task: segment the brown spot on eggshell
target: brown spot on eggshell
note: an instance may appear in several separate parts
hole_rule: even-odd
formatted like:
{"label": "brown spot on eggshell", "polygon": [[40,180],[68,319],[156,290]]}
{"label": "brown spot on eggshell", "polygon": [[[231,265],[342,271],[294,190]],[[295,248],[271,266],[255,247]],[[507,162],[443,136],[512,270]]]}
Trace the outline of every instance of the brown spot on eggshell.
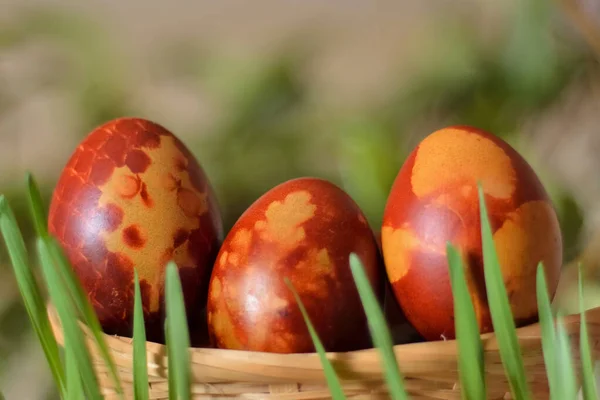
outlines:
{"label": "brown spot on eggshell", "polygon": [[126,245],[132,248],[139,249],[143,247],[146,241],[138,225],[132,225],[127,227],[123,231],[123,239]]}
{"label": "brown spot on eggshell", "polygon": [[148,188],[145,182],[142,182],[141,185],[140,193],[140,197],[143,203],[146,207],[150,208],[154,206],[154,203],[148,192]]}
{"label": "brown spot on eggshell", "polygon": [[128,152],[126,159],[126,164],[129,168],[131,172],[138,174],[146,171],[152,162],[151,158],[150,158],[146,152],[138,149],[135,149]]}

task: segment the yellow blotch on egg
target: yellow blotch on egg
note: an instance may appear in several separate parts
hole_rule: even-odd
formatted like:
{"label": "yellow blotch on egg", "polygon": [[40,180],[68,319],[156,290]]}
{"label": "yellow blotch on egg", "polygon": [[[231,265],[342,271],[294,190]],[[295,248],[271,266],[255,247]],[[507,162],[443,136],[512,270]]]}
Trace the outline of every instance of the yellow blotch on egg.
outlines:
{"label": "yellow blotch on egg", "polygon": [[[417,152],[411,178],[412,189],[417,197],[423,197],[431,194],[446,186],[466,181],[471,182],[481,180],[485,193],[499,199],[507,199],[511,197],[515,189],[515,183],[516,175],[509,157],[500,147],[490,140],[475,133],[457,129],[444,129],[431,134],[420,143]],[[468,153],[468,163],[464,158]]]}
{"label": "yellow blotch on egg", "polygon": [[284,246],[292,246],[305,239],[305,232],[301,225],[315,216],[316,206],[310,202],[311,198],[311,194],[306,191],[297,191],[291,193],[286,196],[283,202],[279,201],[272,202],[268,207],[265,213],[265,220],[256,221],[255,230],[259,231],[263,240],[274,241],[280,242]]}

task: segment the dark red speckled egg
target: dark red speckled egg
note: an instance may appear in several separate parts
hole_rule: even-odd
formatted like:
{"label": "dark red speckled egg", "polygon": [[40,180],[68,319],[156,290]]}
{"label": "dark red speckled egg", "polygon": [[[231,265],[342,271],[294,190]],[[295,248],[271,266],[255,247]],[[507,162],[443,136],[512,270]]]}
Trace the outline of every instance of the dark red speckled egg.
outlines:
{"label": "dark red speckled egg", "polygon": [[537,264],[543,260],[550,294],[554,294],[558,283],[562,259],[562,238],[556,214],[545,190],[532,168],[513,148],[496,136],[474,128],[457,126],[439,130],[426,137],[410,155],[401,169],[392,187],[385,210],[382,231],[382,246],[386,269],[396,297],[410,322],[428,341],[455,338],[453,301],[446,255],[446,243],[450,242],[460,250],[466,267],[466,277],[481,333],[493,330],[485,289],[483,266],[480,214],[477,183],[481,182],[498,255],[512,310],[518,327],[537,320],[536,281]]}
{"label": "dark red speckled egg", "polygon": [[270,190],[249,207],[236,223],[225,239],[217,258],[210,283],[207,308],[209,331],[213,344],[221,348],[280,353],[314,352],[314,347],[299,309],[289,288],[285,285],[284,278],[288,277],[300,296],[327,351],[348,351],[370,346],[371,342],[365,315],[349,266],[349,256],[353,251],[361,258],[374,289],[381,298],[383,291],[383,271],[375,237],[360,209],[346,193],[336,186],[324,180],[312,178],[300,178],[285,182]]}
{"label": "dark red speckled egg", "polygon": [[109,122],[93,130],[79,145],[64,168],[54,191],[49,212],[49,231],[63,247],[93,306],[106,333],[127,336],[132,335],[132,323],[135,267],[139,275],[149,341],[163,341],[164,299],[164,275],[166,262],[173,260],[178,265],[189,314],[198,313],[205,302],[210,271],[223,236],[221,218],[212,188],[199,163],[181,141],[162,126],[143,119],[121,118]]}

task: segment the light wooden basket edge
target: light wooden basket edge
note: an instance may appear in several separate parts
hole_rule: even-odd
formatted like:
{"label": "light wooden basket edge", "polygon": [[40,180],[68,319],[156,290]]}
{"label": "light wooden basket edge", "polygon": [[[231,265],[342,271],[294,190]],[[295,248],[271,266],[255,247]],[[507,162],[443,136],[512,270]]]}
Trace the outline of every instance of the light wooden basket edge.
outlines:
{"label": "light wooden basket edge", "polygon": [[[316,353],[304,354],[279,354],[209,348],[190,348],[194,399],[231,398],[271,398],[297,400],[316,400],[324,397],[328,392],[319,357]],[[431,399],[442,398],[459,399],[456,340],[397,344],[394,349],[408,389],[416,398]],[[384,377],[377,348],[343,353],[328,353],[327,357],[332,361],[349,398],[379,399],[385,392]],[[547,383],[541,348],[541,327],[536,323],[517,330],[529,381],[537,398],[545,398],[547,394]],[[482,335],[485,354],[487,387],[493,398],[503,398],[509,389],[498,352],[498,345],[494,333]],[[152,398],[168,399],[167,362],[166,346],[148,341],[147,345],[148,365]],[[118,369],[126,394],[132,394],[132,339],[104,334],[104,338]],[[114,392],[114,386],[88,327],[81,324],[86,337],[101,384],[109,398]],[[600,307],[586,311],[586,315],[594,358],[600,358]],[[572,339],[572,348],[575,359],[579,361],[580,314],[574,314],[564,317],[567,332]],[[48,314],[52,329],[60,346],[64,345],[61,324],[55,309],[49,303]]]}

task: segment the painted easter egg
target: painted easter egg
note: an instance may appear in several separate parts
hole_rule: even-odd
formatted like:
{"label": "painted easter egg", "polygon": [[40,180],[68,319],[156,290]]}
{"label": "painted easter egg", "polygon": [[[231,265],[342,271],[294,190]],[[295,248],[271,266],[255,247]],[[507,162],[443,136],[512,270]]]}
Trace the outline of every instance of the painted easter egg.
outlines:
{"label": "painted easter egg", "polygon": [[411,153],[402,167],[391,189],[384,213],[382,228],[382,249],[388,277],[393,287],[395,296],[410,322],[428,341],[455,338],[453,302],[446,251],[448,241],[459,249],[466,267],[466,277],[481,333],[493,331],[484,282],[478,182],[481,182],[494,240],[510,302],[517,326],[522,326],[537,320],[536,275],[538,262],[543,261],[551,297],[555,291],[558,283],[562,261],[562,238],[557,216],[545,189],[535,173],[521,155],[505,142],[496,136],[471,127],[455,126],[439,130],[426,137]]}
{"label": "painted easter egg", "polygon": [[120,118],[97,127],[79,144],[61,173],[51,201],[48,225],[50,233],[59,241],[82,284],[105,332],[125,336],[132,335],[134,284],[134,268],[139,275],[148,340],[163,341],[164,303],[164,277],[166,262],[173,260],[178,266],[187,308],[191,315],[198,312],[205,302],[210,272],[223,235],[221,218],[213,190],[199,163],[181,141],[165,128],[148,120],[136,118]]}
{"label": "painted easter egg", "polygon": [[371,343],[366,318],[349,265],[349,254],[356,253],[362,262],[373,288],[381,300],[383,293],[383,269],[375,237],[359,207],[345,192],[328,181],[312,178],[301,178],[288,181],[269,190],[245,211],[225,238],[214,268],[210,284],[207,310],[209,331],[213,344],[220,348],[239,349],[277,353],[301,353],[314,351],[314,347],[292,291],[285,283],[286,277],[298,293],[326,349],[330,351],[346,351],[369,347]]}

